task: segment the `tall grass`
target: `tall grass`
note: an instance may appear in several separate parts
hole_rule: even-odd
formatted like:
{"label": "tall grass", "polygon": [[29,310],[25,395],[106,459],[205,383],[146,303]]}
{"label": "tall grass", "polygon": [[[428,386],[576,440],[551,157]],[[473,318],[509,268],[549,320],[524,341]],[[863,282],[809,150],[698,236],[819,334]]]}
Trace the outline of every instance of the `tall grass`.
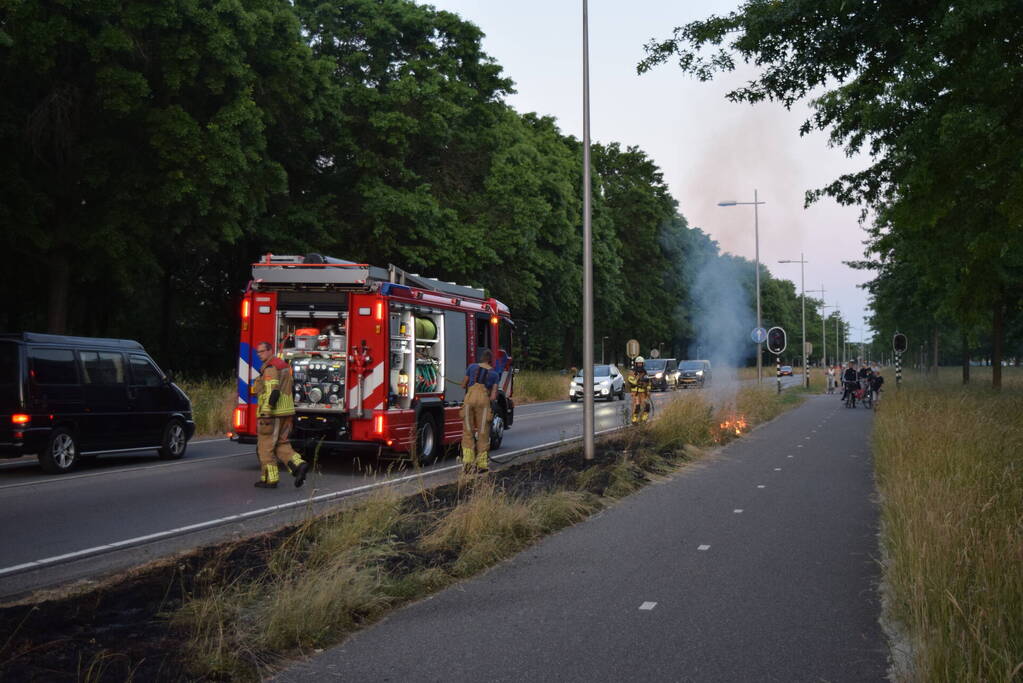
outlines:
{"label": "tall grass", "polygon": [[196,424],[196,436],[222,436],[232,429],[232,413],[237,403],[237,383],[235,379],[207,378],[192,379],[183,377],[175,382],[191,399],[193,411],[193,418]]}
{"label": "tall grass", "polygon": [[887,390],[875,423],[873,446],[882,513],[884,561],[888,616],[900,624],[910,641],[910,663],[902,678],[913,681],[1019,681],[1023,670],[1023,388],[1006,389],[999,394],[979,388],[967,390],[937,383],[908,382],[899,391]]}
{"label": "tall grass", "polygon": [[558,400],[567,400],[569,385],[571,378],[567,373],[563,375],[557,372],[548,371],[522,370],[515,375],[514,382],[514,398],[517,404]]}

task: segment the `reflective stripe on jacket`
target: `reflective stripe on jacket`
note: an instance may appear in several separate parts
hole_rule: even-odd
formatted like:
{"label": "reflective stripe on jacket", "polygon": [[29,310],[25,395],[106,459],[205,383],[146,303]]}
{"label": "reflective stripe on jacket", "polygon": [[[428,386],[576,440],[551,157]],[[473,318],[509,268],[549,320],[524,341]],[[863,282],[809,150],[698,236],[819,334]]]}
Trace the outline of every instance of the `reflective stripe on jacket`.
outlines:
{"label": "reflective stripe on jacket", "polygon": [[[268,416],[273,417],[294,415],[295,411],[293,395],[293,381],[290,365],[284,360],[277,358],[273,358],[265,364],[261,370],[257,387],[258,393],[258,416]],[[269,403],[270,396],[275,389],[280,391],[276,407],[272,408]]]}

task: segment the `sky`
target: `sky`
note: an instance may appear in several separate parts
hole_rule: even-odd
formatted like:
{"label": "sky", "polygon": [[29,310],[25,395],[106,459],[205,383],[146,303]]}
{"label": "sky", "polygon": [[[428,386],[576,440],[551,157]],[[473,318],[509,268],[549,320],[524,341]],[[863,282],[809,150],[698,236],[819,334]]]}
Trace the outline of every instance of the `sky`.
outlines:
{"label": "sky", "polygon": [[[869,161],[863,157],[848,158],[842,149],[829,147],[825,133],[800,136],[799,127],[810,109],[800,102],[789,111],[776,102],[751,105],[728,102],[724,94],[756,73],[753,67],[740,65],[738,71],[702,84],[669,63],[640,76],[634,67],[646,55],[642,47],[652,39],[667,39],[676,25],[737,9],[735,0],[672,2],[665,0],[589,0],[591,138],[595,142],[638,146],[656,162],[689,225],[706,231],[725,251],[751,259],[755,256],[753,206],[717,207],[719,200],[753,201],[754,189],[765,204],[759,208],[760,259],[776,277],[790,279],[800,291],[800,264],[778,264],[777,260],[805,258],[805,289],[824,290],[825,303],[837,306],[853,327],[849,338],[858,340],[868,304],[866,292],[856,286],[870,279],[870,274],[848,268],[841,261],[863,259],[865,233],[858,223],[859,207],[842,207],[825,199],[804,210],[804,192],[823,186],[841,174],[863,168]],[[458,14],[484,30],[484,50],[500,64],[518,91],[507,100],[518,111],[555,116],[563,132],[582,138],[582,69],[581,2],[562,0],[432,0],[426,4]]]}

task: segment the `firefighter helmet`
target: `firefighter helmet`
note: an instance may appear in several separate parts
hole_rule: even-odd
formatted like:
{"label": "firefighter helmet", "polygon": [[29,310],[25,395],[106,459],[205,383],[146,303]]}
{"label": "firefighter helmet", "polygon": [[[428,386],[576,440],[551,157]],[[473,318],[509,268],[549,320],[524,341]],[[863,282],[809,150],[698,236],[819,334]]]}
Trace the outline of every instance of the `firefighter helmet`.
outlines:
{"label": "firefighter helmet", "polygon": [[644,358],[641,356],[636,356],[634,359],[634,363],[637,364],[644,364]]}

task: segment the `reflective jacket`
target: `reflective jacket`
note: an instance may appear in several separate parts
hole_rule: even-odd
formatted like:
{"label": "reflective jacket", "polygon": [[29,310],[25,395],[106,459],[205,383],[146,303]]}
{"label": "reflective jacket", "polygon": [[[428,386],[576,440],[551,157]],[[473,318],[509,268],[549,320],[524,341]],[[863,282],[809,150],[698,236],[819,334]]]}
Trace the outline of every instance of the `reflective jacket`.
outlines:
{"label": "reflective jacket", "polygon": [[[253,390],[258,396],[258,416],[263,417],[294,416],[293,381],[291,366],[281,358],[273,358],[261,368],[260,377],[253,383]],[[270,403],[270,397],[274,390],[279,390],[279,396],[275,407],[271,408]]]}
{"label": "reflective jacket", "polygon": [[646,372],[638,372],[635,370],[631,370],[626,379],[631,393],[649,393],[650,389],[650,379]]}

